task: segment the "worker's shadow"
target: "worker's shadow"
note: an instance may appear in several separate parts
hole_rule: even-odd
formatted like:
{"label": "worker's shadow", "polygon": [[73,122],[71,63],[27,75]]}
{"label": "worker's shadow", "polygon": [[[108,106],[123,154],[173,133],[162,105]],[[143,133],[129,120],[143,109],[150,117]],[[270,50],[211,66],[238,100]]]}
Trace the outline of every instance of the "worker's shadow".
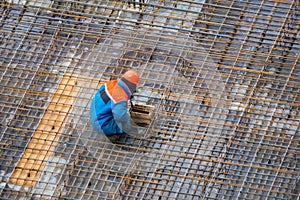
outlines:
{"label": "worker's shadow", "polygon": [[107,136],[107,137],[111,142],[112,143],[118,146],[122,149],[126,151],[133,152],[131,151],[136,151],[136,149],[139,149],[140,153],[143,153],[142,149],[146,146],[147,140],[144,139],[146,138],[141,138],[133,137],[125,133],[121,133],[123,134],[111,135],[113,136]]}
{"label": "worker's shadow", "polygon": [[110,141],[115,144],[120,144],[120,145],[133,142],[133,140],[136,140],[132,137],[131,137],[128,135],[124,133],[122,134],[107,136]]}

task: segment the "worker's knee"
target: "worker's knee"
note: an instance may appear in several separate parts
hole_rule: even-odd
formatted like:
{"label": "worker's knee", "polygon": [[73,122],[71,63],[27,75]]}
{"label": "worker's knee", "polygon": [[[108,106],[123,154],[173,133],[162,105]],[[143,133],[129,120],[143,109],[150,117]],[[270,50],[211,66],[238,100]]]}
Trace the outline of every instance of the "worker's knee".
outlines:
{"label": "worker's knee", "polygon": [[112,120],[105,122],[102,127],[101,127],[105,135],[109,136],[117,134],[122,134],[123,131],[119,128],[115,121],[115,120],[112,119]]}

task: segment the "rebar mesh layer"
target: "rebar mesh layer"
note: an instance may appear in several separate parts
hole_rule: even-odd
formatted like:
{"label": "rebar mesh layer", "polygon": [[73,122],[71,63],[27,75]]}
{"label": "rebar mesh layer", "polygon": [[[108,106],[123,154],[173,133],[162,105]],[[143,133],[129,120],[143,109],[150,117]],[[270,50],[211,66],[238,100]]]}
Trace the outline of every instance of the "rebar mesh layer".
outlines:
{"label": "rebar mesh layer", "polygon": [[[0,199],[7,199],[300,199],[300,133],[299,129],[300,113],[300,37],[299,30],[300,10],[298,1],[262,0],[223,1],[219,0],[171,1],[104,1],[95,0],[81,1],[37,0],[2,0],[0,4],[0,103]],[[89,124],[89,107],[92,97],[101,84],[110,79],[115,79],[128,69],[137,69],[142,77],[133,103],[154,106],[153,119],[146,132],[147,138],[132,138],[125,134],[109,138],[94,131]]]}

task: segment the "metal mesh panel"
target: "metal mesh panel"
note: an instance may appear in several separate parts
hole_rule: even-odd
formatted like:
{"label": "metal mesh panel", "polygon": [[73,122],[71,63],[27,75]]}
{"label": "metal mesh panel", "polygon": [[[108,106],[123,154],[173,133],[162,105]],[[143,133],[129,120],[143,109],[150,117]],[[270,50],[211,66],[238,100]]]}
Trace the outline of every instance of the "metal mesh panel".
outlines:
{"label": "metal mesh panel", "polygon": [[[0,2],[0,86],[1,93],[0,100],[0,199],[7,199],[299,199],[300,155],[299,107],[300,103],[300,64],[299,60],[300,40],[299,30],[300,10],[298,1],[261,0],[247,1],[196,0],[192,1],[111,1],[5,0]],[[148,138],[135,138],[125,135],[107,137],[96,132],[91,128],[89,120],[89,106],[94,93],[105,81],[119,77],[126,69],[137,69],[142,77],[134,103],[154,106],[154,111],[151,123],[147,129]]]}

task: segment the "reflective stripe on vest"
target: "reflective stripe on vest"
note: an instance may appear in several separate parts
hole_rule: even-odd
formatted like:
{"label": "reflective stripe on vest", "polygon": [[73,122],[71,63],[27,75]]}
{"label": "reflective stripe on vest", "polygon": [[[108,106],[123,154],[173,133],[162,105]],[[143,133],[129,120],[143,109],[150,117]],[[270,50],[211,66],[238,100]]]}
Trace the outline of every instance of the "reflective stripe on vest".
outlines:
{"label": "reflective stripe on vest", "polygon": [[129,99],[132,95],[132,93],[129,88],[126,84],[122,79],[120,79],[118,80],[118,84],[123,90],[124,88],[124,90],[128,96]]}

